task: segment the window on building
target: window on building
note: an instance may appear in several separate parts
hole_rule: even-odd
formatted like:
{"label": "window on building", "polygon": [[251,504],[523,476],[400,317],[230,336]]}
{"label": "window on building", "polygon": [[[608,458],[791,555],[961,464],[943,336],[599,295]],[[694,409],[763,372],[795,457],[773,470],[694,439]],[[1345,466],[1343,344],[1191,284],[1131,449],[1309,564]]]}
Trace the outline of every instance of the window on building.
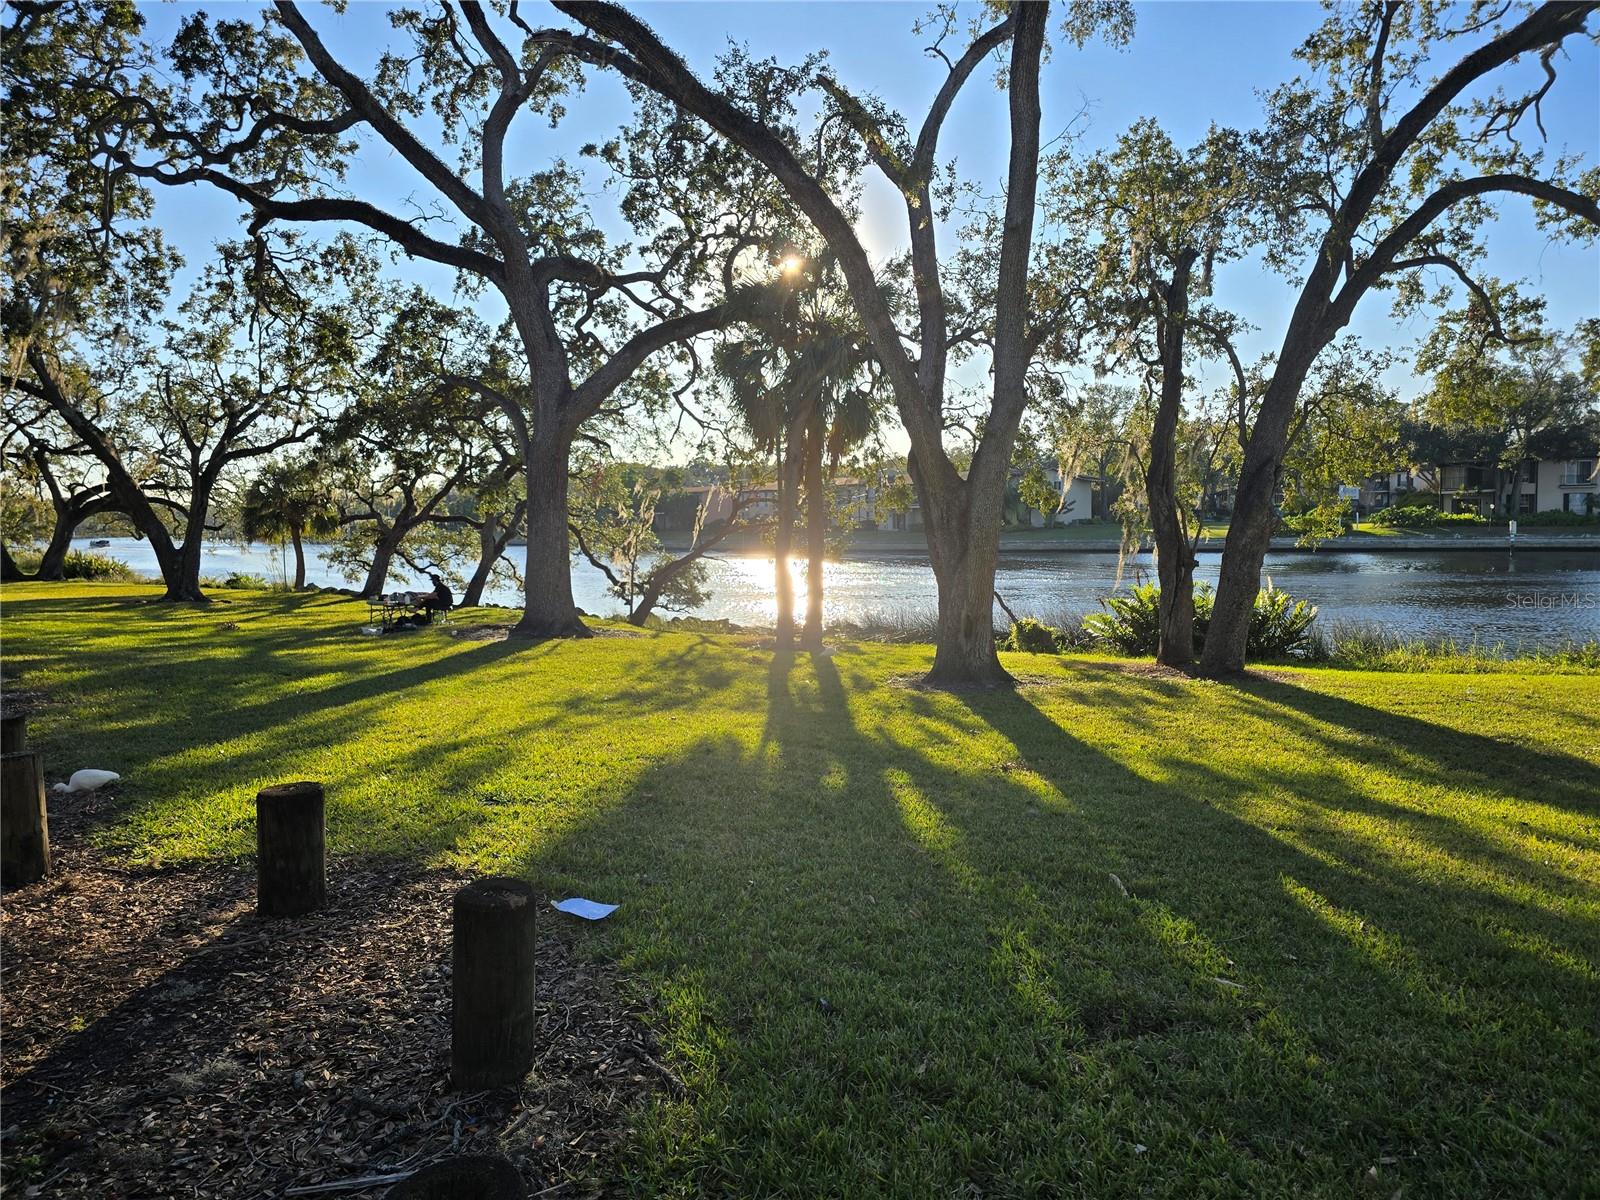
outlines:
{"label": "window on building", "polygon": [[1565,486],[1570,486],[1586,484],[1593,481],[1595,473],[1595,460],[1570,460],[1564,465],[1561,483]]}
{"label": "window on building", "polygon": [[1536,510],[1536,493],[1524,492],[1518,498],[1518,512],[1521,514],[1533,514]]}

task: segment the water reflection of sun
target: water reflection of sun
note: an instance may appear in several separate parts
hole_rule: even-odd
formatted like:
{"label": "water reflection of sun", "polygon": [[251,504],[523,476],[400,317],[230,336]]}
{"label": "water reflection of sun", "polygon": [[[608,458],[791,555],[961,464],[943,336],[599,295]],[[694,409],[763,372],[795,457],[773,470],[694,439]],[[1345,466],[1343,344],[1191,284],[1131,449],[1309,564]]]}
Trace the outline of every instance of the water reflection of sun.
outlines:
{"label": "water reflection of sun", "polygon": [[[759,595],[755,606],[760,619],[769,622],[776,620],[776,573],[774,559],[752,557],[724,560],[737,571],[737,581]],[[806,559],[791,557],[788,562],[789,576],[792,585],[797,619],[803,616],[808,596]],[[838,564],[824,562],[823,573],[825,613],[827,604],[826,591],[829,577]]]}

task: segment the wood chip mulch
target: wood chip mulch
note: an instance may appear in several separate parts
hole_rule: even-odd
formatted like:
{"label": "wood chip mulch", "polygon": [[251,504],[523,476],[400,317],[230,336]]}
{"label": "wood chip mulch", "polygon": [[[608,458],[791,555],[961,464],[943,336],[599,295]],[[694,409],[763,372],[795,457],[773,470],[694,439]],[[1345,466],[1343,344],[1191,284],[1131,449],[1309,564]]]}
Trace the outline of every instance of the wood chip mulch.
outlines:
{"label": "wood chip mulch", "polygon": [[328,910],[305,918],[269,921],[255,916],[252,872],[235,865],[128,871],[108,862],[78,835],[104,796],[73,812],[51,812],[57,871],[49,880],[5,894],[0,909],[4,956],[0,1114],[5,1197],[184,1197],[377,1196],[404,1174],[452,1154],[499,1153],[514,1161],[531,1195],[555,1198],[599,1195],[615,1151],[651,1095],[681,1086],[659,1059],[638,1006],[627,1001],[615,970],[572,953],[583,932],[541,905],[537,965],[540,1055],[521,1088],[461,1095],[449,1083],[450,903],[467,875],[385,862],[333,862]]}

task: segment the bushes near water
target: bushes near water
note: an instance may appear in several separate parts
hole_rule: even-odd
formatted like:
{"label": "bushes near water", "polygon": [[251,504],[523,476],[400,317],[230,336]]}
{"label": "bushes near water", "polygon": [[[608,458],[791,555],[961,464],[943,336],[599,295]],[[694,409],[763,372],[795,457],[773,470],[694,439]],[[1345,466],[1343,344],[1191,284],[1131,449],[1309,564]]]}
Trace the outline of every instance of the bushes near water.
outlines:
{"label": "bushes near water", "polygon": [[[63,577],[67,580],[110,581],[130,581],[138,578],[136,572],[124,562],[108,556],[81,550],[70,550],[63,561]],[[36,573],[42,556],[36,552],[23,551],[14,555],[20,569],[28,574]]]}
{"label": "bushes near water", "polygon": [[1600,528],[1600,513],[1586,514],[1560,510],[1549,510],[1520,515],[1515,518],[1520,528],[1535,527],[1581,527]]}
{"label": "bushes near water", "polygon": [[[1491,521],[1476,513],[1445,513],[1432,504],[1411,502],[1376,511],[1366,519],[1367,524],[1396,529],[1424,529],[1476,527],[1490,525]],[[1517,515],[1513,518],[1496,518],[1492,523],[1504,526],[1509,519],[1516,519],[1520,528],[1555,527],[1600,527],[1600,514],[1582,514],[1559,510],[1547,510]]]}
{"label": "bushes near water", "polygon": [[1367,523],[1381,527],[1411,529],[1426,529],[1448,527],[1480,526],[1488,523],[1485,518],[1475,513],[1445,513],[1432,503],[1407,503],[1380,510],[1367,518]]}
{"label": "bushes near water", "polygon": [[[1308,602],[1294,599],[1269,581],[1256,597],[1246,652],[1253,659],[1307,658],[1314,652],[1315,640],[1310,632],[1318,610]],[[1127,594],[1111,596],[1102,601],[1105,611],[1084,617],[1084,626],[1097,641],[1127,654],[1154,655],[1159,643],[1159,585],[1136,585]],[[1204,584],[1195,589],[1194,641],[1196,655],[1203,651],[1214,604],[1214,592]]]}

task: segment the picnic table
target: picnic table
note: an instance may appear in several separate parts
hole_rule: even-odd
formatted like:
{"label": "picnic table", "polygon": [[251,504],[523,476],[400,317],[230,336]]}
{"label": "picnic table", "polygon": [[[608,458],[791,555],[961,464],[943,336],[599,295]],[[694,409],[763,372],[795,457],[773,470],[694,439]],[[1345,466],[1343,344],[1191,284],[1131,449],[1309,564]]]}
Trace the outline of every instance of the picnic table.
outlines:
{"label": "picnic table", "polygon": [[434,594],[430,592],[399,591],[379,595],[368,599],[369,623],[385,632],[404,622],[415,624],[431,623],[432,615],[425,602]]}

